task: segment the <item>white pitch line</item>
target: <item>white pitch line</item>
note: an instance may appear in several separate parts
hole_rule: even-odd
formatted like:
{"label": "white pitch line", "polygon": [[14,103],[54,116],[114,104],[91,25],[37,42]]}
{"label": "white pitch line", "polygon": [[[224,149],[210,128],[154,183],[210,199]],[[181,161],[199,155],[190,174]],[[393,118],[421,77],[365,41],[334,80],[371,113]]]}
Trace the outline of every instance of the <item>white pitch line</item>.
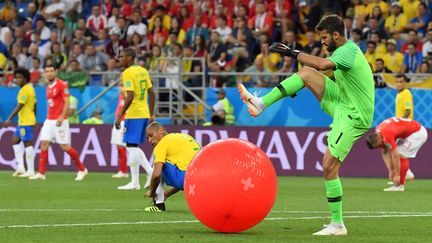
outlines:
{"label": "white pitch line", "polygon": [[[347,214],[432,214],[432,212],[411,212],[407,211],[403,212],[397,211],[391,212],[393,211],[345,211],[342,213]],[[284,210],[272,210],[271,213],[304,213],[323,214],[327,214],[330,212],[328,211],[302,211]]]}
{"label": "white pitch line", "polygon": [[[102,226],[125,225],[133,225],[156,224],[175,224],[194,223],[198,223],[198,220],[188,220],[180,221],[148,221],[126,222],[116,222],[94,223],[85,223],[63,224],[46,224],[24,225],[0,225],[0,229],[19,228],[42,228],[65,227],[70,227],[93,226]],[[432,217],[432,215],[416,214],[410,215],[358,215],[344,216],[344,218],[354,218],[352,219],[361,218],[397,218],[420,217]],[[307,220],[322,219],[326,219],[331,218],[324,216],[316,216],[312,217],[288,217],[266,218],[263,220],[268,221],[273,221],[296,220]]]}
{"label": "white pitch line", "polygon": [[[0,208],[0,212],[142,212],[142,209],[126,209],[104,208],[69,208],[47,209],[14,209]],[[402,214],[400,215],[407,214],[432,214],[432,212],[411,212],[407,211],[403,212],[395,211],[344,211],[344,214]],[[328,214],[330,211],[313,211],[291,210],[273,210],[269,213],[293,213],[293,214],[297,213],[301,214],[305,213],[316,214]]]}

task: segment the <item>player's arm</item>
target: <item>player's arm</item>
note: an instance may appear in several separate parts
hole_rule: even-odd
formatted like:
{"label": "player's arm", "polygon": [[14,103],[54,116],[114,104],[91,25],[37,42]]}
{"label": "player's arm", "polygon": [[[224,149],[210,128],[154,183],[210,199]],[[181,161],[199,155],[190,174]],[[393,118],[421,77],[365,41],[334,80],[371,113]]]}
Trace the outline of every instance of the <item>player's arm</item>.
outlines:
{"label": "player's arm", "polygon": [[408,118],[411,113],[411,109],[405,109],[403,116],[403,118]]}
{"label": "player's arm", "polygon": [[294,50],[283,44],[278,42],[272,44],[269,48],[269,51],[278,53],[284,56],[288,56],[292,57],[296,59],[307,66],[320,70],[333,70],[335,67],[335,65],[331,60],[324,58],[303,53],[297,50]]}
{"label": "player's arm", "polygon": [[12,112],[9,116],[5,121],[4,123],[4,127],[8,127],[9,126],[11,121],[20,111],[24,106],[24,104],[20,103],[18,103]]}
{"label": "player's arm", "polygon": [[156,162],[155,160],[153,171],[150,185],[149,190],[146,194],[147,197],[155,197],[156,195],[156,190],[160,182],[162,171],[164,164],[163,162]]}
{"label": "player's arm", "polygon": [[148,92],[150,100],[149,108],[150,116],[150,122],[153,122],[154,120],[154,114],[155,98],[155,94],[153,88],[154,87],[152,87],[148,89]]}
{"label": "player's arm", "polygon": [[393,171],[393,182],[397,185],[399,184],[400,178],[400,160],[399,155],[396,148],[390,151],[391,163]]}
{"label": "player's arm", "polygon": [[61,126],[62,122],[64,121],[64,117],[66,117],[68,113],[69,107],[69,96],[65,96],[64,98],[63,96],[64,102],[64,104],[63,109],[61,114],[58,118],[56,124],[57,126]]}
{"label": "player's arm", "polygon": [[124,105],[121,110],[117,118],[116,117],[115,125],[116,129],[120,129],[120,127],[121,119],[131,104],[134,98],[134,92],[130,90],[125,91],[126,94]]}

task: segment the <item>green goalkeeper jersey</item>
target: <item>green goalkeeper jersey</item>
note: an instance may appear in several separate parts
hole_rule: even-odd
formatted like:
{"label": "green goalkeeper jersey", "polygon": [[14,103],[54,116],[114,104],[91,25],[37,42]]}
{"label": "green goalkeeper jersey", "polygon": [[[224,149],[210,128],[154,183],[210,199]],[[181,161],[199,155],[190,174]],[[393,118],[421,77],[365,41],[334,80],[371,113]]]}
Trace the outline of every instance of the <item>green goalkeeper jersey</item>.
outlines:
{"label": "green goalkeeper jersey", "polygon": [[339,108],[342,112],[346,112],[354,118],[357,122],[357,126],[366,128],[370,128],[372,124],[374,109],[374,84],[373,75],[369,64],[359,47],[353,42],[350,40],[343,45],[336,49],[329,58],[335,65],[334,74],[340,97],[339,104]]}

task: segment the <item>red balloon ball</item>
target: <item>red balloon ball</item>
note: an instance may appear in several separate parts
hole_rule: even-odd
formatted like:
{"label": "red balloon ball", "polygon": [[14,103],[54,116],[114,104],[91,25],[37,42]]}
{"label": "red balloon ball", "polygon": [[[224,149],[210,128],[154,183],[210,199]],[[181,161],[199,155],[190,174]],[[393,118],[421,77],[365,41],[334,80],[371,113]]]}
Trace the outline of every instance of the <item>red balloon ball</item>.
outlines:
{"label": "red balloon ball", "polygon": [[269,158],[259,147],[247,141],[231,138],[216,141],[205,146],[193,159],[189,165],[186,172],[184,188],[186,200],[192,212],[199,221],[208,227],[217,231],[228,233],[244,231],[254,226],[263,220],[272,208],[276,197],[277,187],[277,180],[275,170]]}

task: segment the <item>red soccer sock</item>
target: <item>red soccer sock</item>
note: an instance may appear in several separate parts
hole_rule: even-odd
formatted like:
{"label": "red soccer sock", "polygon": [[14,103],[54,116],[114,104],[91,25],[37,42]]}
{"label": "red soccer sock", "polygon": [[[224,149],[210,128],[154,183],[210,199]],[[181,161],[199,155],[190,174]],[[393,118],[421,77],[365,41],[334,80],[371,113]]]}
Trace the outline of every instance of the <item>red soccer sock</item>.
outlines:
{"label": "red soccer sock", "polygon": [[81,162],[78,154],[74,148],[70,147],[71,148],[67,151],[66,152],[71,158],[73,160],[76,167],[79,171],[84,171],[85,169],[85,167],[82,162]]}
{"label": "red soccer sock", "polygon": [[407,171],[408,171],[410,163],[409,164],[409,159],[400,157],[400,184],[403,185],[405,184]]}
{"label": "red soccer sock", "polygon": [[123,173],[128,173],[127,162],[127,155],[126,148],[121,146],[117,146],[118,154],[118,161],[119,171]]}
{"label": "red soccer sock", "polygon": [[47,151],[42,151],[40,152],[39,161],[39,170],[38,170],[40,174],[45,174],[46,170],[46,165],[48,162],[48,151],[46,150]]}

